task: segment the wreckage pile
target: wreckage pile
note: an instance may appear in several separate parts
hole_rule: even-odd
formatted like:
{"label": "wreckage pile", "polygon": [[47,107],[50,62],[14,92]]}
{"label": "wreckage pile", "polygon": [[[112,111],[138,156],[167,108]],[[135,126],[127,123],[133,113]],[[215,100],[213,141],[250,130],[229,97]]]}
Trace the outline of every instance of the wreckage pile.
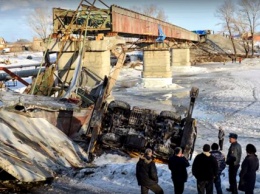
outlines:
{"label": "wreckage pile", "polygon": [[[5,103],[2,107],[6,107],[0,110],[0,116],[1,120],[0,124],[1,128],[0,145],[0,166],[2,170],[0,174],[1,180],[3,180],[0,184],[8,188],[16,191],[29,186],[51,182],[59,171],[72,167],[77,168],[89,167],[94,165],[86,163],[87,159],[86,153],[79,145],[75,143],[66,135],[53,125],[44,119],[42,118],[28,117],[25,112],[19,110],[19,105],[14,109],[9,109]],[[15,94],[6,93],[1,93],[1,101],[4,102],[15,103]],[[19,182],[24,184],[18,184]]]}
{"label": "wreckage pile", "polygon": [[[193,87],[190,92],[190,102],[187,114],[183,119],[172,112],[162,111],[158,114],[149,109],[141,109],[137,107],[130,107],[127,103],[115,101],[109,104],[107,99],[111,93],[126,58],[126,53],[121,40],[111,37],[103,43],[107,44],[105,54],[113,53],[117,60],[112,72],[108,76],[104,73],[97,75],[96,69],[101,70],[94,65],[90,67],[91,62],[83,59],[95,60],[101,58],[101,54],[96,56],[98,52],[97,43],[87,36],[87,28],[104,27],[100,22],[111,22],[110,8],[102,10],[102,15],[95,6],[81,4],[76,11],[65,11],[61,9],[53,9],[56,33],[49,37],[51,43],[44,54],[44,64],[34,65],[38,75],[33,78],[32,85],[21,79],[27,87],[23,94],[7,91],[0,91],[1,108],[0,113],[1,126],[0,145],[0,162],[2,185],[8,188],[13,180],[13,190],[18,190],[19,186],[28,186],[35,183],[43,184],[47,182],[51,182],[60,171],[72,168],[82,168],[93,167],[91,163],[95,157],[97,148],[101,147],[116,148],[129,154],[144,151],[147,147],[152,147],[156,150],[156,154],[159,159],[167,159],[177,145],[183,147],[185,157],[190,158],[194,148],[196,137],[196,123],[192,116],[195,100],[200,89]],[[84,150],[76,143],[72,139],[82,142],[87,145]],[[50,53],[57,55],[55,63],[50,61]],[[105,59],[102,63],[109,64],[105,67],[110,73],[110,65]],[[94,52],[85,52],[91,46],[95,47]],[[89,17],[94,20],[97,14],[97,21],[89,22]],[[108,23],[104,26],[109,27],[112,23]],[[75,31],[78,36],[71,36]],[[89,85],[91,78],[93,83]],[[105,17],[100,20],[100,16]]]}
{"label": "wreckage pile", "polygon": [[[194,44],[191,45],[190,52],[191,64],[194,65],[201,63],[210,62],[224,62],[231,61],[231,59],[234,53],[233,54],[233,49],[231,40],[227,37],[220,35],[209,34],[204,41]],[[245,54],[242,44],[238,39],[235,43],[236,48],[238,56],[244,56]]]}

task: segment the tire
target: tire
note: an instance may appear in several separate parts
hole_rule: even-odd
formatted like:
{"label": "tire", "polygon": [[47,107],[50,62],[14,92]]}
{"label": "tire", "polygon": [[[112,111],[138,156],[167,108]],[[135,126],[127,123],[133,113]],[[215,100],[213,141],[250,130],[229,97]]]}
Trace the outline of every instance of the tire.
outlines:
{"label": "tire", "polygon": [[112,111],[117,108],[122,109],[128,111],[130,111],[131,108],[129,104],[123,101],[117,100],[110,102],[110,104],[108,106],[108,110],[111,110]]}
{"label": "tire", "polygon": [[160,116],[161,118],[165,118],[166,120],[166,118],[171,119],[176,121],[181,122],[181,116],[175,112],[169,111],[161,111]]}
{"label": "tire", "polygon": [[167,148],[160,144],[157,144],[154,149],[154,155],[158,156],[156,157],[158,158],[166,160],[168,160],[169,156],[173,154],[175,152],[171,149],[173,148]]}
{"label": "tire", "polygon": [[101,141],[104,146],[107,147],[121,147],[122,145],[120,136],[117,135],[113,133],[108,133],[104,134],[101,138]]}

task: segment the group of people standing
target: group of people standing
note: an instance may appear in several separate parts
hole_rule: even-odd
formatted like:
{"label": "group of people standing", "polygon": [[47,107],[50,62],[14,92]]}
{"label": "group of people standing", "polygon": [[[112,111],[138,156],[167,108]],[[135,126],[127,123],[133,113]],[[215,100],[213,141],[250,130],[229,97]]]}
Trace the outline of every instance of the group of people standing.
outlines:
{"label": "group of people standing", "polygon": [[[236,63],[236,57],[232,57],[232,63]],[[238,60],[238,61],[240,65],[242,61],[242,57],[239,57]]]}
{"label": "group of people standing", "polygon": [[[197,190],[198,194],[213,194],[214,184],[218,194],[222,194],[221,179],[222,172],[228,164],[229,167],[228,172],[230,186],[226,190],[234,194],[238,194],[238,189],[245,192],[245,194],[253,194],[256,180],[256,172],[259,167],[259,161],[256,152],[257,150],[253,144],[247,144],[246,149],[247,155],[242,163],[239,178],[240,176],[238,187],[236,178],[240,164],[242,153],[241,145],[237,141],[238,136],[234,133],[230,133],[229,136],[230,148],[229,146],[227,157],[220,151],[223,150],[223,143],[225,134],[223,129],[220,126],[218,136],[220,144],[214,143],[210,146],[209,144],[204,144],[202,153],[198,154],[195,158],[192,165],[192,173],[197,181]],[[152,158],[152,149],[146,149],[144,156],[141,156],[136,166],[136,174],[138,185],[141,185],[141,194],[148,194],[149,189],[150,190],[157,194],[162,194],[164,193],[163,189],[159,186],[158,181],[157,170]],[[168,165],[171,172],[174,189],[174,194],[183,194],[185,184],[188,178],[187,169],[190,165],[187,159],[182,155],[182,148],[176,147],[174,151],[174,155],[169,158]]]}

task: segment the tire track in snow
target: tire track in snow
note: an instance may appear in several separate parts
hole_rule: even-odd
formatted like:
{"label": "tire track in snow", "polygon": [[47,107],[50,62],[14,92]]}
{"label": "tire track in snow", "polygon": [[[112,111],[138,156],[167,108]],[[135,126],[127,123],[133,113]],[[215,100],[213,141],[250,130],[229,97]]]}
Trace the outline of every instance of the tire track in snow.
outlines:
{"label": "tire track in snow", "polygon": [[231,117],[240,112],[250,107],[256,103],[258,102],[258,98],[256,96],[256,87],[254,87],[253,90],[252,95],[254,99],[254,101],[250,103],[246,106],[239,109],[235,111],[231,114],[227,117]]}

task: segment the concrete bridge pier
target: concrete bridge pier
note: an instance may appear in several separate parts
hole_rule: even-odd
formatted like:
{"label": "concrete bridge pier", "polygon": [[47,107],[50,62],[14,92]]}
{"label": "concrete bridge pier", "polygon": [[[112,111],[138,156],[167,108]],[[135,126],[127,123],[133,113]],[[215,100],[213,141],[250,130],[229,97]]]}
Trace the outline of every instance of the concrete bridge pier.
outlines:
{"label": "concrete bridge pier", "polygon": [[[124,40],[113,37],[104,37],[104,40],[99,40],[87,41],[85,45],[86,50],[85,55],[83,61],[82,67],[84,67],[88,70],[82,79],[85,79],[87,86],[92,87],[98,83],[103,80],[105,75],[109,76],[111,68],[110,59],[110,49],[119,44],[125,44]],[[54,39],[47,47],[58,55],[62,48],[63,51],[57,65],[57,69],[56,73],[63,82],[69,84],[72,79],[76,65],[78,55],[77,52],[79,49],[80,41],[70,41],[60,42]],[[59,80],[55,80],[56,82]]]}
{"label": "concrete bridge pier", "polygon": [[142,77],[143,86],[146,87],[166,87],[172,84],[172,71],[171,66],[184,66],[191,65],[190,60],[190,50],[187,48],[182,49],[176,48],[164,48],[158,49],[145,49],[143,58],[144,58]]}
{"label": "concrete bridge pier", "polygon": [[[87,85],[87,86],[92,87],[96,85],[101,81],[103,80],[105,75],[109,75],[111,67],[110,66],[110,50],[102,49],[96,50],[96,48],[85,51],[85,55],[83,60],[82,67],[86,68],[87,70],[83,78]],[[78,56],[76,52],[74,51],[67,51],[62,54],[62,56],[58,62],[58,74],[62,81],[64,81],[69,84],[69,83],[72,79],[76,66],[78,65],[76,60]]]}
{"label": "concrete bridge pier", "polygon": [[170,52],[171,52],[171,66],[189,66],[191,65],[190,58],[190,49],[188,48],[181,49],[177,48],[172,48]]}
{"label": "concrete bridge pier", "polygon": [[87,79],[88,79],[87,85],[91,87],[95,86],[96,85],[102,80],[104,79],[105,75],[108,76],[110,72],[111,67],[110,64],[110,50],[106,50],[108,51],[86,51],[84,60],[83,67],[86,67],[88,70],[88,75]]}
{"label": "concrete bridge pier", "polygon": [[145,49],[143,53],[143,63],[142,82],[144,87],[165,87],[171,84],[172,84],[172,73],[170,65],[170,49]]}

